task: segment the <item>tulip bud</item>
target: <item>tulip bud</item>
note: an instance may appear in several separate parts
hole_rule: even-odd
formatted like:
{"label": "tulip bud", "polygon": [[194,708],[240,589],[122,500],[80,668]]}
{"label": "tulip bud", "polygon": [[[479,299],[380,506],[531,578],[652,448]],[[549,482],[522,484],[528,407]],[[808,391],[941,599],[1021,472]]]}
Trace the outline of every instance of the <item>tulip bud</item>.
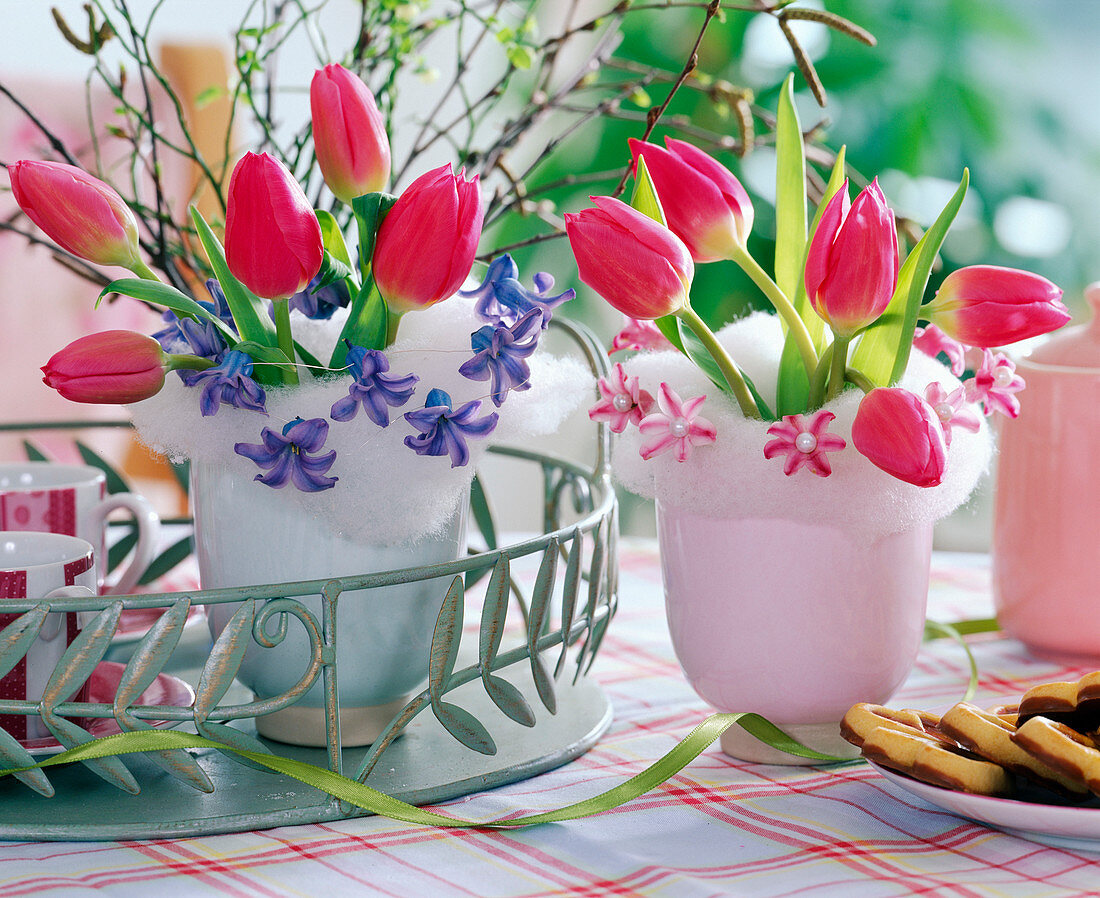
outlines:
{"label": "tulip bud", "polygon": [[901,388],[876,388],[867,394],[861,402],[852,426],[852,442],[856,449],[878,467],[897,478],[920,487],[931,487],[940,484],[946,465],[946,441],[940,420],[933,408],[920,396]]}
{"label": "tulip bud", "polygon": [[1070,321],[1070,313],[1061,300],[1062,290],[1042,276],[1025,271],[995,266],[977,265],[956,270],[946,277],[932,302],[921,310],[921,316],[930,319],[945,333],[964,344],[981,348],[1000,347],[1054,330]]}
{"label": "tulip bud", "polygon": [[300,186],[283,164],[270,155],[248,152],[237,164],[232,173],[228,190],[225,239],[226,260],[233,275],[258,296],[269,299],[284,299],[302,290],[320,269],[324,251],[321,229],[315,214]]}
{"label": "tulip bud", "polygon": [[467,182],[463,171],[455,176],[449,163],[420,176],[401,194],[379,227],[373,257],[373,274],[379,290],[391,311],[398,314],[431,305],[454,294],[469,275],[480,237],[484,214],[477,176]]}
{"label": "tulip bud", "polygon": [[746,191],[736,177],[714,158],[688,143],[666,137],[667,149],[631,138],[629,143],[634,161],[642,156],[661,202],[668,226],[687,246],[694,261],[700,263],[732,258],[738,249],[743,249],[753,224],[754,210]]}
{"label": "tulip bud", "polygon": [[591,197],[597,208],[565,214],[567,235],[578,266],[580,279],[618,310],[635,319],[650,320],[674,313],[688,304],[688,296],[694,273],[694,266],[688,247],[671,230],[619,200],[609,197]]}
{"label": "tulip bud", "polygon": [[847,181],[826,206],[808,250],[805,271],[805,284],[811,305],[839,336],[850,337],[879,317],[890,302],[897,283],[899,255],[894,215],[887,205],[876,180],[861,192],[854,203],[849,203]]}
{"label": "tulip bud", "polygon": [[67,400],[86,403],[129,403],[148,398],[158,393],[164,383],[167,357],[156,340],[144,334],[120,330],[112,330],[81,337],[53,355],[42,369],[45,383],[56,390]]}
{"label": "tulip bud", "polygon": [[113,188],[76,167],[64,163],[21,160],[9,166],[8,171],[14,198],[27,216],[59,246],[74,255],[98,265],[117,265],[128,268],[146,268],[140,258],[137,221],[133,213]]}
{"label": "tulip bud", "polygon": [[338,64],[330,64],[316,71],[311,82],[310,99],[313,139],[318,164],[327,185],[335,196],[347,204],[360,195],[383,190],[389,179],[391,163],[390,148],[383,119],[372,93],[357,76]]}

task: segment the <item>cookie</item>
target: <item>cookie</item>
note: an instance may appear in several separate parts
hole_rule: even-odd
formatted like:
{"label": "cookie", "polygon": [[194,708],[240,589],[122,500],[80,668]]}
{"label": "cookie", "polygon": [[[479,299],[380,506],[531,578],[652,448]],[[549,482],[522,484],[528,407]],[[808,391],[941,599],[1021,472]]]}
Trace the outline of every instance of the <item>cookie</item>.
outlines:
{"label": "cookie", "polygon": [[857,747],[861,747],[867,735],[873,730],[880,727],[895,729],[920,735],[936,736],[935,728],[939,718],[935,715],[927,712],[908,709],[896,710],[880,705],[868,703],[857,703],[848,710],[842,719],[840,729],[843,738]]}
{"label": "cookie", "polygon": [[938,728],[960,745],[1012,772],[1064,795],[1082,797],[1088,793],[1088,786],[1078,777],[1066,775],[1048,765],[1011,739],[1017,728],[1007,717],[983,711],[971,703],[961,702],[942,714]]}
{"label": "cookie", "polygon": [[1005,796],[1013,792],[1013,777],[1003,767],[974,755],[959,747],[950,745],[935,737],[883,726],[873,730],[865,737],[861,750],[866,758],[888,768],[933,785],[974,794]]}
{"label": "cookie", "polygon": [[1100,670],[1089,674],[1074,682],[1056,682],[1041,684],[1031,688],[1022,697],[1019,708],[1018,724],[1022,724],[1033,717],[1040,716],[1065,724],[1082,733],[1095,732],[1100,726]]}
{"label": "cookie", "polygon": [[1093,739],[1065,724],[1042,717],[1033,717],[1023,723],[1011,737],[1012,741],[1047,766],[1057,771],[1065,777],[1078,782],[1100,796],[1100,750]]}

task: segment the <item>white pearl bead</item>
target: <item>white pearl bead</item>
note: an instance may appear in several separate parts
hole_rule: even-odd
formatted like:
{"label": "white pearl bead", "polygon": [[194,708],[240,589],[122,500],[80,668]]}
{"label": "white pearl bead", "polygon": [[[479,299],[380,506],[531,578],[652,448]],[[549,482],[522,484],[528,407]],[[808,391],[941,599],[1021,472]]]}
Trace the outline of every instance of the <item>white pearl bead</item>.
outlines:
{"label": "white pearl bead", "polygon": [[1006,366],[1000,366],[996,368],[993,378],[995,384],[1000,387],[1007,387],[1012,381],[1015,373]]}
{"label": "white pearl bead", "polygon": [[621,412],[627,412],[633,405],[633,401],[629,395],[620,393],[615,395],[612,400],[612,404],[616,411]]}
{"label": "white pearl bead", "polygon": [[818,441],[816,437],[811,433],[807,432],[803,432],[798,434],[795,440],[795,447],[801,452],[807,454],[811,453],[816,450]]}
{"label": "white pearl bead", "polygon": [[934,410],[941,422],[947,422],[951,420],[954,415],[954,410],[950,404],[946,402],[937,405]]}
{"label": "white pearl bead", "polygon": [[681,438],[689,434],[690,427],[687,421],[681,418],[674,420],[670,427],[670,430],[674,437]]}

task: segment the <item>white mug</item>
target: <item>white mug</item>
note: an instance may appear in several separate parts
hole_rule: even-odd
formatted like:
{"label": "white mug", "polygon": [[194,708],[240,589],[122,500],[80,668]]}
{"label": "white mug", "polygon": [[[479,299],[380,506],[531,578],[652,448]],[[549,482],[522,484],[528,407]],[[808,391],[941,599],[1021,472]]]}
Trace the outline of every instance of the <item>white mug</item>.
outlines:
{"label": "white mug", "polygon": [[[0,628],[5,628],[20,617],[21,613],[4,613],[5,606],[18,602],[22,604],[56,598],[95,597],[97,585],[94,551],[90,543],[79,538],[51,533],[19,531],[0,531]],[[48,614],[37,638],[22,659],[0,679],[0,699],[40,700],[51,675],[66,649],[79,632],[81,622],[77,612]],[[49,731],[37,716],[0,715],[0,725],[12,736],[22,742],[50,736]]]}
{"label": "white mug", "polygon": [[[159,518],[148,500],[134,493],[106,494],[106,474],[92,466],[59,464],[48,462],[0,464],[0,530],[48,532],[77,537],[91,543],[99,560],[100,580],[98,586],[100,593],[125,594],[130,593],[155,556],[159,534]],[[133,516],[138,530],[138,537],[132,561],[112,586],[106,587],[106,531],[108,514],[119,508],[127,509]]]}

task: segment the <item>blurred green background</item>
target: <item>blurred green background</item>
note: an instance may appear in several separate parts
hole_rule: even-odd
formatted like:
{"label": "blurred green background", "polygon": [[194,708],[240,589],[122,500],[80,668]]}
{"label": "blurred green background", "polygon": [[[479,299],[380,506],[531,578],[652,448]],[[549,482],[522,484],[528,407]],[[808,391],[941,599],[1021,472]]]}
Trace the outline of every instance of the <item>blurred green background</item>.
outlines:
{"label": "blurred green background", "polygon": [[[1073,312],[1082,313],[1081,288],[1100,275],[1100,265],[1093,262],[1100,221],[1093,211],[1100,188],[1100,132],[1093,111],[1100,73],[1094,50],[1100,25],[1100,8],[1094,0],[1004,0],[996,3],[961,0],[832,0],[796,5],[829,9],[870,30],[879,41],[874,49],[816,23],[798,22],[794,27],[828,91],[828,106],[820,109],[796,73],[797,102],[804,130],[820,123],[823,143],[832,149],[846,144],[850,166],[865,181],[877,176],[895,211],[922,227],[931,224],[968,166],[972,187],[942,253],[943,268],[933,274],[929,294],[953,268],[981,262],[1031,269],[1059,283]],[[773,113],[780,84],[795,64],[775,20],[731,9],[710,27],[700,52],[700,72],[752,91],[756,108]],[[628,15],[617,57],[676,70],[689,52],[703,17],[698,9],[664,9]],[[566,141],[538,176],[542,185],[575,172],[620,169],[627,159],[626,138],[641,134],[646,97],[641,105],[622,104],[627,119],[605,117],[598,134],[591,128]],[[749,249],[768,268],[772,257],[774,156],[766,145],[738,160],[731,151],[714,153],[744,181],[754,200],[756,221]],[[731,262],[699,266],[692,300],[713,325],[724,323],[760,304],[756,290]],[[735,122],[698,89],[681,89],[653,138],[678,133],[665,122],[689,116],[693,126],[735,136]],[[516,251],[523,272],[545,267],[565,280],[576,270],[563,240]],[[570,310],[609,338],[619,318],[582,285],[580,299]],[[586,207],[589,193],[609,192],[615,181],[560,189],[551,194],[557,213]],[[494,242],[506,243],[529,234],[530,223],[513,219]],[[655,84],[648,99],[660,103],[666,88]]]}

